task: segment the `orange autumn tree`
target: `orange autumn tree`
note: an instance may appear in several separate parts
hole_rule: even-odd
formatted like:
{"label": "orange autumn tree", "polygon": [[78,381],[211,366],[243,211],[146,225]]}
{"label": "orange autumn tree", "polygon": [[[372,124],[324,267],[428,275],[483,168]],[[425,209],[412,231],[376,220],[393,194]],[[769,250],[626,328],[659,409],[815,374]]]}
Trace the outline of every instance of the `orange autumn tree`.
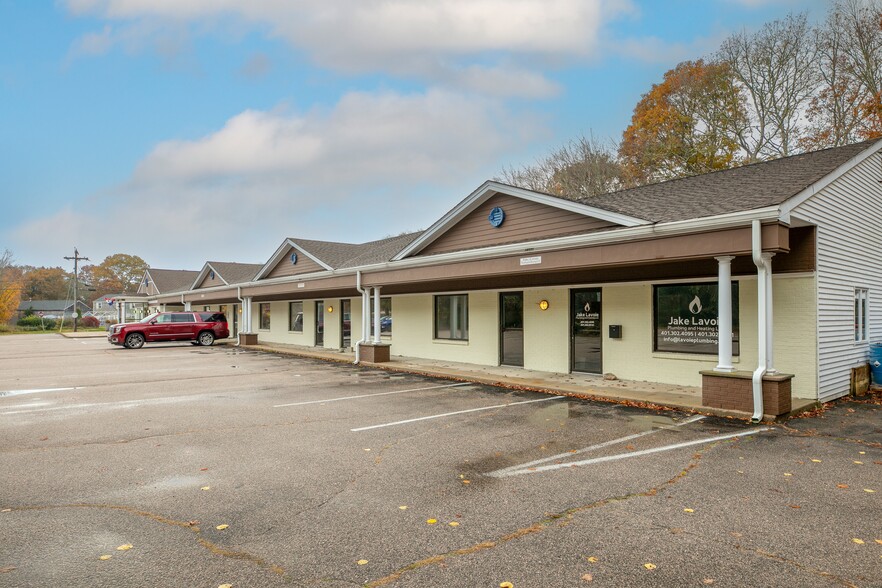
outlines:
{"label": "orange autumn tree", "polygon": [[738,163],[737,133],[748,123],[741,98],[730,69],[726,62],[685,61],[665,73],[663,81],[654,85],[635,107],[630,126],[624,131],[619,153],[627,185],[637,185],[698,174],[731,167]]}
{"label": "orange autumn tree", "polygon": [[12,254],[7,249],[0,257],[0,324],[4,324],[10,321],[18,307],[21,297],[21,285],[20,276],[16,269],[12,264]]}

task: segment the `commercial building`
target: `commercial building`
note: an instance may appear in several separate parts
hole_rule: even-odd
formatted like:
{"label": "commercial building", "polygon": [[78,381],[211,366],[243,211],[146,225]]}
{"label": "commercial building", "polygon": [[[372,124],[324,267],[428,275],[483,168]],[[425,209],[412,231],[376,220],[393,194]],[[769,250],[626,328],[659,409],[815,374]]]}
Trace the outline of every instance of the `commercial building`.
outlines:
{"label": "commercial building", "polygon": [[793,396],[826,401],[849,393],[852,369],[866,363],[869,340],[882,338],[882,141],[870,141],[573,201],[494,182],[486,182],[423,232],[358,244],[287,238],[252,276],[210,281],[205,270],[224,273],[212,261],[186,289],[146,293],[151,305],[221,306],[236,317],[236,332],[244,341],[355,349],[360,360],[383,361],[388,356],[405,356],[564,373],[613,374],[619,378],[701,387],[705,406],[752,411],[755,417],[789,412]]}

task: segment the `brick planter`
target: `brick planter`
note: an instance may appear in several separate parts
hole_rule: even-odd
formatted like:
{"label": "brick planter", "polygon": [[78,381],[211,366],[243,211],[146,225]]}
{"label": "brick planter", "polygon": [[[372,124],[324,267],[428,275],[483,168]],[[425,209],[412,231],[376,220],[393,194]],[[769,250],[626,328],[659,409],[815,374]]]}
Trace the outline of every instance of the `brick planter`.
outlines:
{"label": "brick planter", "polygon": [[254,345],[258,344],[258,334],[254,333],[239,333],[239,341],[240,345]]}
{"label": "brick planter", "polygon": [[360,346],[360,359],[366,362],[375,363],[390,362],[390,344],[384,344],[362,343]]}
{"label": "brick planter", "polygon": [[[729,373],[719,372],[709,370],[700,372],[702,376],[702,402],[703,406],[746,412],[753,412],[752,372],[738,371]],[[763,377],[763,412],[767,415],[779,416],[789,414],[791,410],[791,382],[793,374],[775,374]]]}

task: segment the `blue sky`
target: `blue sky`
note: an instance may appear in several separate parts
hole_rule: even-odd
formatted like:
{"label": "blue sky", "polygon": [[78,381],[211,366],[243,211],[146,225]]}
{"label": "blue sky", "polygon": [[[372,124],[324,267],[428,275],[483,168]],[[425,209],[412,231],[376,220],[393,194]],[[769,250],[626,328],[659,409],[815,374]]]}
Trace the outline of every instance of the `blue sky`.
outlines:
{"label": "blue sky", "polygon": [[206,260],[264,263],[286,236],[359,242],[426,227],[504,166],[525,164],[578,134],[619,138],[640,96],[680,61],[709,55],[732,31],[757,28],[794,10],[809,10],[812,21],[823,17],[823,0],[191,0],[0,0],[0,250],[10,249],[18,263],[56,266],[76,247],[95,262],[117,252],[139,255],[155,268],[200,269]]}

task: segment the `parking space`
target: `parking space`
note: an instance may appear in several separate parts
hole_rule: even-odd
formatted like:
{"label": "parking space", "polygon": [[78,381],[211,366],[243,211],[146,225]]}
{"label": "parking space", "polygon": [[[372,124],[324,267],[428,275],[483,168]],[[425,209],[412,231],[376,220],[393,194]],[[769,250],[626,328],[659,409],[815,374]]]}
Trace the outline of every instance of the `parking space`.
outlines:
{"label": "parking space", "polygon": [[[231,346],[148,345],[136,352],[111,346],[101,339],[76,340],[50,336],[0,337],[0,527],[0,586],[220,586],[496,586],[507,581],[516,586],[638,586],[683,585],[754,586],[882,586],[882,530],[879,504],[882,451],[875,440],[812,433],[804,427],[769,427],[680,413],[663,413],[554,396],[237,349]],[[875,405],[852,406],[873,422]]]}

